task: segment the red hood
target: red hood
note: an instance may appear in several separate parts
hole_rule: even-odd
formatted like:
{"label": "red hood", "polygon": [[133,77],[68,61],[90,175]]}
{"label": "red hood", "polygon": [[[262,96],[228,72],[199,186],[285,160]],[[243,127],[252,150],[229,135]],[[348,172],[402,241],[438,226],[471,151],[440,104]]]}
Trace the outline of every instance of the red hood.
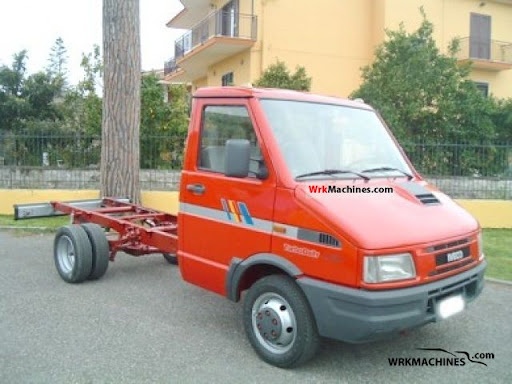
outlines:
{"label": "red hood", "polygon": [[[389,194],[347,193],[310,193],[310,186],[322,184],[300,184],[295,191],[296,196],[300,204],[307,210],[319,218],[325,218],[325,225],[336,227],[358,246],[365,249],[383,249],[442,240],[448,238],[467,234],[478,229],[478,223],[470,214],[443,193],[433,191],[423,182],[394,182],[385,179],[373,181],[369,183],[355,183],[350,186],[365,187],[392,187],[394,192]],[[439,203],[426,204],[419,199],[423,198],[428,200],[433,197],[438,199]],[[340,182],[328,184],[343,188],[347,183]]]}

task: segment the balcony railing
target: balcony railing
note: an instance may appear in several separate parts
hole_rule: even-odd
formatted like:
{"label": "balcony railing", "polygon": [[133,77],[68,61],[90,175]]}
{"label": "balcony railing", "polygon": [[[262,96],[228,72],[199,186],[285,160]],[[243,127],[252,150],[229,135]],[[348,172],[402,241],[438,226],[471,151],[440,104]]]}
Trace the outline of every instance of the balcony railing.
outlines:
{"label": "balcony railing", "polygon": [[257,28],[257,15],[245,14],[219,10],[211,14],[197,24],[189,31],[176,40],[174,44],[174,57],[165,63],[164,68],[165,74],[178,70],[177,61],[195,48],[203,44],[214,37],[225,37],[252,40],[256,40]]}
{"label": "balcony railing", "polygon": [[512,65],[512,42],[507,42],[495,40],[491,40],[490,43],[476,41],[469,37],[459,39],[460,49],[457,54],[457,58],[460,60],[476,60],[500,63],[508,65]]}
{"label": "balcony railing", "polygon": [[175,58],[171,58],[173,59],[170,59],[164,63],[164,75],[174,72],[178,69],[178,67],[176,63],[176,59]]}

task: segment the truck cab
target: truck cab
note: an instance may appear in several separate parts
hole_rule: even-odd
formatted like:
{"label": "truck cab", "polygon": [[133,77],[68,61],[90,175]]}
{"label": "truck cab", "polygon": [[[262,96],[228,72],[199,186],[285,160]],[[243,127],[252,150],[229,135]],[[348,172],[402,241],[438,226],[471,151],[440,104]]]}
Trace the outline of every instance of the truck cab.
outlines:
{"label": "truck cab", "polygon": [[360,343],[391,337],[401,332],[457,314],[482,291],[486,262],[482,251],[481,230],[477,221],[461,207],[422,178],[415,169],[376,111],[365,103],[292,91],[235,87],[198,89],[194,96],[180,191],[177,255],[183,279],[238,302],[244,293],[244,325],[250,342],[263,360],[281,367],[295,366],[311,358],[317,349],[320,336],[353,343]]}

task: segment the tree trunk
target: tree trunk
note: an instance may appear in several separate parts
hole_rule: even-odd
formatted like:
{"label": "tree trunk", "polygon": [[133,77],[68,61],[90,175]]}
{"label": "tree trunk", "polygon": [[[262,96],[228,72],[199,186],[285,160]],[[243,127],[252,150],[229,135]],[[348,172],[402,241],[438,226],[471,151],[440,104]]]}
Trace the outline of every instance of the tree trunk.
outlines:
{"label": "tree trunk", "polygon": [[141,78],[139,0],[103,0],[103,35],[104,75],[102,131],[101,170],[101,195],[105,197],[130,197],[135,204],[140,201],[139,171],[140,167],[139,141],[140,119],[140,94]]}

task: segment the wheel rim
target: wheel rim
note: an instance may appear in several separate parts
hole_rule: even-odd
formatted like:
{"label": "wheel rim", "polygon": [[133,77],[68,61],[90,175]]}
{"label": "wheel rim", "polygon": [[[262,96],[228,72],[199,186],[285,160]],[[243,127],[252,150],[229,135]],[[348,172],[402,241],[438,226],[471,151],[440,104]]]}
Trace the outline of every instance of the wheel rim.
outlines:
{"label": "wheel rim", "polygon": [[63,236],[59,238],[56,249],[58,263],[60,268],[64,273],[68,274],[72,271],[75,264],[75,250],[73,244],[71,240],[68,236]]}
{"label": "wheel rim", "polygon": [[277,354],[283,354],[290,350],[293,346],[297,333],[296,319],[293,311],[289,303],[281,296],[275,293],[265,293],[256,300],[252,308],[252,325],[254,333],[262,346],[270,352]]}

